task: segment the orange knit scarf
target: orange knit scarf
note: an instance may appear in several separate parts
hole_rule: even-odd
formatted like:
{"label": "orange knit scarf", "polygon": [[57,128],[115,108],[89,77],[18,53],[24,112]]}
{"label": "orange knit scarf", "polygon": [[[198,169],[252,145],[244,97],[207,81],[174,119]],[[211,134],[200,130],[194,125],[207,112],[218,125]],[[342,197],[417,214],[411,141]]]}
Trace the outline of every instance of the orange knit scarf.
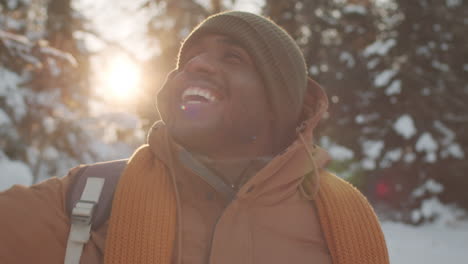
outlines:
{"label": "orange knit scarf", "polygon": [[[167,168],[161,161],[157,160],[147,145],[137,150],[130,160],[121,178],[116,190],[107,237],[104,262],[108,264],[150,263],[171,264],[176,230],[176,201],[170,176]],[[388,264],[389,260],[384,238],[378,220],[366,199],[351,185],[333,175],[323,171],[320,177],[320,189],[315,200],[321,224],[334,264]]]}
{"label": "orange knit scarf", "polygon": [[176,202],[170,177],[163,163],[156,159],[147,145],[138,149],[131,158],[117,186],[113,202],[105,248],[104,263],[121,264],[137,263],[141,264],[152,263],[169,264],[171,260],[176,230]]}

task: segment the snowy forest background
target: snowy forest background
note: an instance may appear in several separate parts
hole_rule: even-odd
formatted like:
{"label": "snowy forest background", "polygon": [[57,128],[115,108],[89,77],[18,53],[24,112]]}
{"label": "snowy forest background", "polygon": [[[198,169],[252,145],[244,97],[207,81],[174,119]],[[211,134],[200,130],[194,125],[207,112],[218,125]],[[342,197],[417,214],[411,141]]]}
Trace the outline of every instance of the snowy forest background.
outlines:
{"label": "snowy forest background", "polygon": [[[46,0],[0,0],[0,192],[14,184],[30,185],[52,176],[64,176],[70,168],[80,164],[127,157],[139,145],[145,142],[145,132],[158,117],[155,108],[155,94],[167,72],[173,68],[179,44],[195,25],[210,14],[229,9],[242,9],[266,15],[285,28],[296,40],[304,52],[311,76],[322,84],[329,96],[330,109],[320,127],[316,141],[331,152],[334,160],[329,168],[359,188],[376,207],[382,218],[416,225],[448,217],[450,222],[465,217],[468,206],[468,164],[466,157],[468,149],[468,3],[464,0],[274,0],[251,1],[229,0],[140,0],[136,1]],[[113,96],[104,88],[103,75],[117,56],[138,67],[138,85],[124,97]]]}

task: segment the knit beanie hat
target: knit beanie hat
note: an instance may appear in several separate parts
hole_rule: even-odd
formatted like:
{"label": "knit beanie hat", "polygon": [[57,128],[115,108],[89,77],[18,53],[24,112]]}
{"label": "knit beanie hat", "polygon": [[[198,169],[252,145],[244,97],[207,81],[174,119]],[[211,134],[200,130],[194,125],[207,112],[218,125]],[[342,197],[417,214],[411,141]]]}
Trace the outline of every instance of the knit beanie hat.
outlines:
{"label": "knit beanie hat", "polygon": [[[301,51],[289,34],[272,21],[264,17],[250,13],[238,11],[229,11],[210,16],[198,25],[185,40],[179,51],[177,69],[182,69],[187,61],[185,53],[188,47],[198,39],[208,33],[215,33],[225,35],[232,38],[241,44],[253,59],[258,70],[263,79],[267,95],[275,118],[274,127],[278,137],[283,138],[293,130],[298,124],[307,85],[307,68]],[[164,114],[161,108],[159,113]]]}

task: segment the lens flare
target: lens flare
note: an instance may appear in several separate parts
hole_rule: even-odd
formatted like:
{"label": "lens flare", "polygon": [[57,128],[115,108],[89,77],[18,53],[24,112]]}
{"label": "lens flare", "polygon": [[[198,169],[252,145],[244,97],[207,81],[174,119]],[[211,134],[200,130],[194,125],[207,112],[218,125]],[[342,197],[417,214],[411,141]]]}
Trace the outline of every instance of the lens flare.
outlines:
{"label": "lens flare", "polygon": [[112,100],[125,101],[130,100],[136,95],[137,89],[140,83],[140,70],[137,64],[125,56],[119,55],[110,60],[108,69],[106,70],[104,80],[105,96],[109,96]]}

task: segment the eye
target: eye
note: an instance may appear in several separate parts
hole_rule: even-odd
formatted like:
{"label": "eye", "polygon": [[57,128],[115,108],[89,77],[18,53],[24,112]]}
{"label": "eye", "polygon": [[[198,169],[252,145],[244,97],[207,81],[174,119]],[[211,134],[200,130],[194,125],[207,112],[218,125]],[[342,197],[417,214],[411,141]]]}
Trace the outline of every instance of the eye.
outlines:
{"label": "eye", "polygon": [[230,50],[229,50],[225,52],[224,57],[230,62],[237,63],[241,63],[242,61],[242,57],[238,52]]}

